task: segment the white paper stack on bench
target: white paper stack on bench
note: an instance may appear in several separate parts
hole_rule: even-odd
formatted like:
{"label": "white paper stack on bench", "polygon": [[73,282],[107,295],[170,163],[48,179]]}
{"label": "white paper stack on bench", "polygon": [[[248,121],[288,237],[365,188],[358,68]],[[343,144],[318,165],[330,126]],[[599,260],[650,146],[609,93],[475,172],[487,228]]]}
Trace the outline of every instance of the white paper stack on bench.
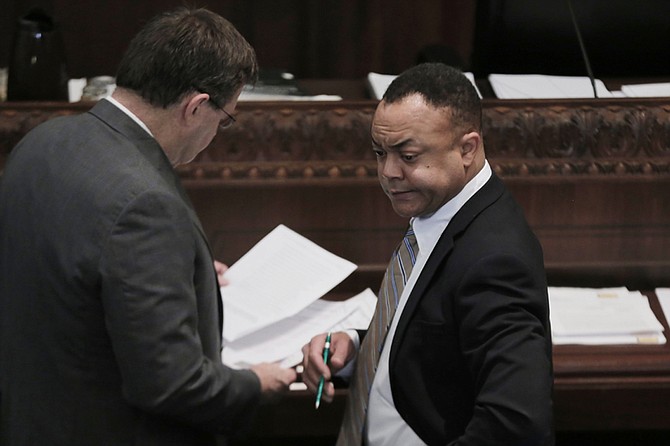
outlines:
{"label": "white paper stack on bench", "polygon": [[[379,100],[381,100],[388,87],[397,76],[392,74],[384,74],[373,72],[369,72],[366,79],[367,86],[373,97]],[[466,77],[472,84],[475,88],[480,98],[483,98],[476,84],[475,78],[473,72],[463,72]]]}
{"label": "white paper stack on bench", "polygon": [[[581,98],[594,98],[593,87],[589,78],[580,76],[560,76],[533,74],[518,75],[514,74],[489,74],[488,79],[497,98],[502,99],[558,99]],[[599,98],[614,97],[601,80],[596,79],[595,84],[597,93]]]}
{"label": "white paper stack on bench", "polygon": [[663,333],[663,327],[652,311],[647,297],[636,291],[630,291],[625,288],[603,288],[599,289],[589,288],[549,287],[550,319],[551,317],[553,344],[565,344],[605,345],[610,344],[665,344],[666,340]]}
{"label": "white paper stack on bench", "polygon": [[620,88],[626,97],[670,97],[670,83],[649,83],[645,84],[636,84],[624,85]]}
{"label": "white paper stack on bench", "polygon": [[660,305],[665,317],[666,321],[670,321],[670,288],[658,288],[654,290]]}

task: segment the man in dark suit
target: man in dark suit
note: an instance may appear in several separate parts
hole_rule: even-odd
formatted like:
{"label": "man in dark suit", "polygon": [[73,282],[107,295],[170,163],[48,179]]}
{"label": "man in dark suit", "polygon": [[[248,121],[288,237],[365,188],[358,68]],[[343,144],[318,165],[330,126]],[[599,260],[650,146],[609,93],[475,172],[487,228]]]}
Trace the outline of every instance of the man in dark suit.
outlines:
{"label": "man in dark suit", "polygon": [[[389,86],[373,117],[371,132],[381,185],[397,214],[410,218],[411,229],[393,258],[383,282],[376,313],[359,349],[358,333],[333,333],[329,368],[322,362],[323,335],[317,336],[303,348],[305,371],[302,378],[313,391],[322,375],[327,380],[356,359],[356,363],[338,444],[401,445],[553,445],[552,408],[552,364],[547,292],[542,250],[519,207],[486,162],[481,127],[481,103],[475,89],[461,72],[442,64],[422,64],[405,71]],[[330,381],[324,387],[324,400],[331,401],[335,391]]]}
{"label": "man in dark suit", "polygon": [[147,24],[133,40],[119,67],[116,92],[82,115],[50,120],[29,133],[12,152],[0,184],[0,348],[3,445],[204,445],[217,443],[217,434],[233,434],[249,423],[261,400],[284,391],[295,378],[295,371],[262,363],[247,370],[231,370],[221,362],[222,311],[216,269],[205,234],[173,168],[191,160],[210,143],[219,128],[234,124],[232,115],[244,83],[256,81],[258,69],[254,51],[232,25],[221,17],[204,9],[181,9],[161,15]]}

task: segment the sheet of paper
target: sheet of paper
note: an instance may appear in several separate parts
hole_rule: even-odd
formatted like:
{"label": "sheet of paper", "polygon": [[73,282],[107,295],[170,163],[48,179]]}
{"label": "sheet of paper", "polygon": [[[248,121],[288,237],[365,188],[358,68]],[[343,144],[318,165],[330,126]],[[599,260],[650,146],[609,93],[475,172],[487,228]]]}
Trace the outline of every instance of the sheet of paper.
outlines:
{"label": "sheet of paper", "polygon": [[666,320],[670,324],[670,288],[658,288],[654,291],[658,299]]}
{"label": "sheet of paper", "polygon": [[[594,98],[592,83],[588,77],[572,76],[557,76],[533,74],[522,75],[500,74],[490,74],[488,79],[495,94],[499,99],[549,99],[572,98]],[[597,79],[595,83],[598,97],[613,97],[611,93],[602,81]]]}
{"label": "sheet of paper", "polygon": [[224,364],[234,368],[244,368],[260,362],[276,362],[280,361],[283,366],[288,367],[293,366],[302,361],[301,347],[317,334],[346,328],[361,329],[367,328],[374,312],[377,298],[371,290],[367,289],[361,293],[344,301],[328,301],[320,299],[314,302],[296,314],[236,340],[225,344],[222,354]]}
{"label": "sheet of paper", "polygon": [[647,345],[666,344],[666,337],[661,333],[648,333],[650,334],[628,335],[607,335],[585,336],[552,336],[552,341],[554,345],[605,345],[619,345],[634,344]]}
{"label": "sheet of paper", "polygon": [[629,291],[625,288],[611,288],[595,289],[589,288],[549,287],[550,312],[553,340],[555,344],[590,344],[594,345],[611,344],[642,344],[665,343],[662,326],[651,309],[647,297],[636,291]]}
{"label": "sheet of paper", "polygon": [[342,97],[338,95],[294,95],[274,94],[254,93],[244,92],[243,90],[238,100],[240,102],[263,101],[341,101]]}
{"label": "sheet of paper", "polygon": [[625,95],[627,97],[670,97],[670,83],[649,83],[647,84],[622,85],[621,90]]}
{"label": "sheet of paper", "polygon": [[[390,84],[397,76],[397,75],[384,74],[372,72],[367,74],[367,84],[374,98],[380,100]],[[476,84],[474,74],[471,72],[464,72],[464,74],[470,81],[477,91],[480,98],[483,98]]]}
{"label": "sheet of paper", "polygon": [[229,284],[221,288],[224,310],[224,323],[223,336],[225,340],[230,342],[285,318],[293,315],[324,295],[353,272],[356,268],[355,264],[333,254],[283,225],[279,225],[251,249],[226,271],[225,276]]}

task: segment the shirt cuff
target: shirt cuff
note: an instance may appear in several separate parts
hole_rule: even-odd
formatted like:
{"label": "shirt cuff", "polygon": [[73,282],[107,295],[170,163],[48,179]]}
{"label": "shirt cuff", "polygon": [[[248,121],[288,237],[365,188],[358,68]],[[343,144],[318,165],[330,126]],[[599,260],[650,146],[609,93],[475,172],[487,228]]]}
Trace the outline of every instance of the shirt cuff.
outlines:
{"label": "shirt cuff", "polygon": [[350,337],[354,345],[356,355],[339,371],[334,375],[347,381],[351,378],[355,369],[356,360],[358,356],[358,352],[360,347],[360,338],[356,330],[345,330],[344,332]]}

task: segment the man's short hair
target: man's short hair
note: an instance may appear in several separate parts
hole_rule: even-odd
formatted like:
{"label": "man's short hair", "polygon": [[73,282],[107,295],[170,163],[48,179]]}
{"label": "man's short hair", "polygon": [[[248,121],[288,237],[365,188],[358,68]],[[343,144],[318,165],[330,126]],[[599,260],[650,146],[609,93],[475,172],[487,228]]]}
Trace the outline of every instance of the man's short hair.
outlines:
{"label": "man's short hair", "polygon": [[422,63],[406,70],[393,80],[387,89],[382,99],[387,103],[394,103],[414,94],[420,94],[428,104],[436,108],[448,108],[451,112],[454,125],[470,130],[481,132],[482,113],[481,108],[481,101],[476,90],[472,84],[459,69],[440,63]]}
{"label": "man's short hair", "polygon": [[179,8],[159,15],[148,22],[132,40],[119,66],[116,81],[118,86],[133,90],[154,106],[167,107],[177,102],[186,94],[197,91],[209,94],[215,103],[224,104],[232,99],[235,92],[245,84],[257,82],[258,66],[254,50],[229,21],[206,9]]}

